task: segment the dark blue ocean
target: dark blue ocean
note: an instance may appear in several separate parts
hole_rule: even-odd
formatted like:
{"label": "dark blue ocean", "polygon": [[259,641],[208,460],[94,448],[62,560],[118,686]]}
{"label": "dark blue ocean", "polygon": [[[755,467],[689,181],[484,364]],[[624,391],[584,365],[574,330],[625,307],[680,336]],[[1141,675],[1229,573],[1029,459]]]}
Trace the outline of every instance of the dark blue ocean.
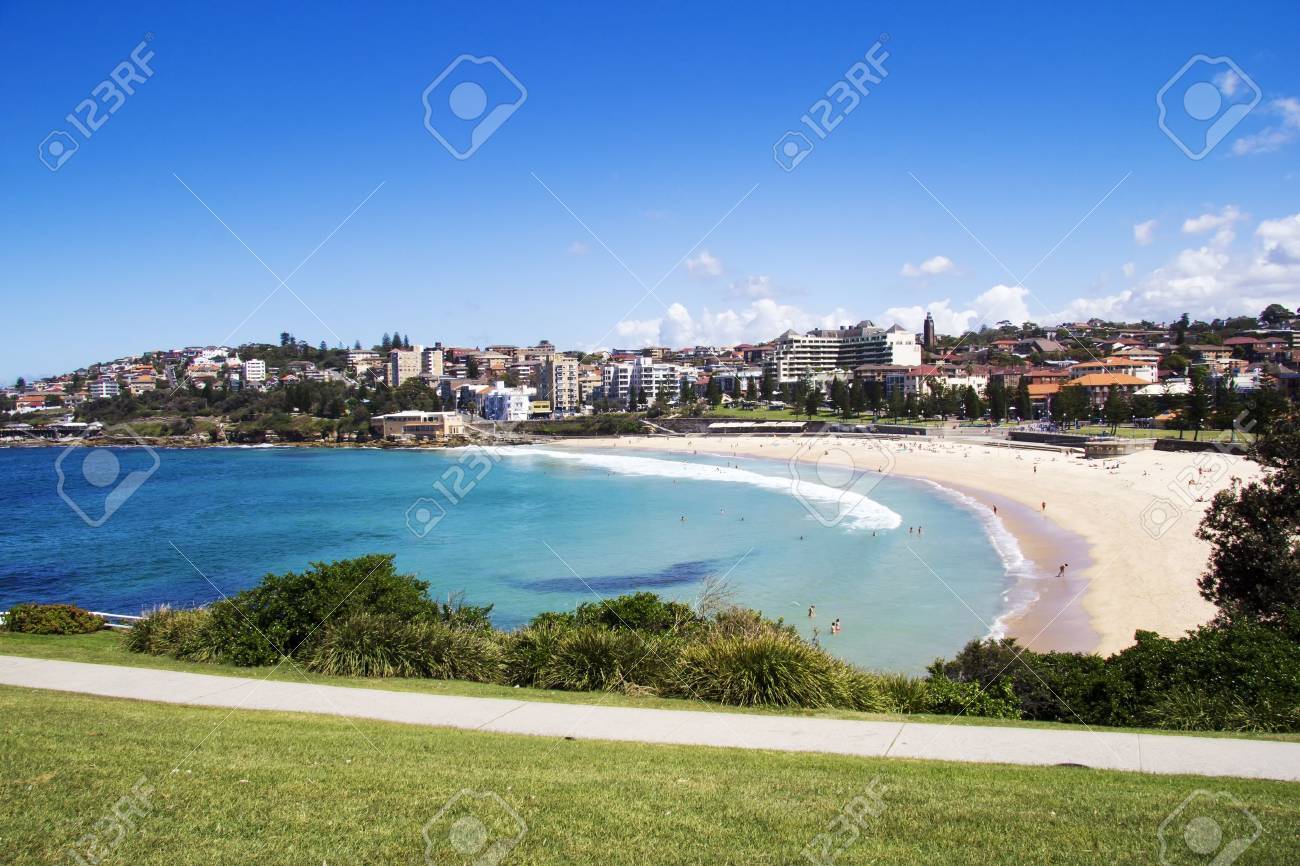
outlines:
{"label": "dark blue ocean", "polygon": [[[495,624],[516,627],[536,614],[643,588],[692,602],[706,577],[725,575],[736,601],[796,624],[806,635],[817,625],[824,644],[837,654],[864,665],[912,672],[980,635],[1005,611],[1018,551],[978,507],[926,485],[885,476],[838,521],[834,509],[845,506],[814,484],[795,496],[785,463],[633,452],[577,452],[517,449],[499,455],[472,450],[396,451],[291,448],[231,449],[56,448],[0,449],[0,610],[20,601],[70,602],[95,610],[132,614],[158,604],[202,604],[255,584],[263,574],[371,552],[395,552],[399,568],[415,573],[440,594],[463,592],[468,601],[495,604]],[[839,617],[844,632],[831,638],[828,624]],[[912,524],[926,527],[922,537],[908,535]]]}

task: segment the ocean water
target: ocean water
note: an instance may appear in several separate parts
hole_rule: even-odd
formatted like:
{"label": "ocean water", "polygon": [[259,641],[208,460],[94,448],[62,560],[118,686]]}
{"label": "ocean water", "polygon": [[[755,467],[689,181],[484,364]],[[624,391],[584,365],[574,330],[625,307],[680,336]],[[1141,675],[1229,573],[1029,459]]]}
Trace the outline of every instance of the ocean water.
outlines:
{"label": "ocean water", "polygon": [[[668,455],[626,449],[586,452],[541,448],[383,451],[291,448],[143,449],[0,449],[0,609],[21,601],[66,601],[97,610],[131,614],[160,603],[201,604],[254,585],[263,574],[371,552],[394,552],[399,567],[426,580],[437,595],[462,592],[468,601],[494,604],[495,624],[516,627],[536,614],[645,588],[689,603],[709,577],[723,579],[737,602],[785,619],[841,657],[870,667],[911,672],[991,631],[1017,597],[1027,563],[995,518],[975,502],[934,485],[891,477],[801,477],[795,486],[786,463],[755,459]],[[838,617],[844,630],[832,637],[829,624]]]}

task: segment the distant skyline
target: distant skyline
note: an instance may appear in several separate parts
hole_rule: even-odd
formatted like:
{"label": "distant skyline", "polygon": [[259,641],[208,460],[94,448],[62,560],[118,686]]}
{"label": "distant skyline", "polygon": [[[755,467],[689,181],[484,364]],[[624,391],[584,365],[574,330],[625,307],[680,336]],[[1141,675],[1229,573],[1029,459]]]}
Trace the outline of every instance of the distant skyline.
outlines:
{"label": "distant skyline", "polygon": [[[1212,4],[1078,7],[758,4],[742,9],[679,4],[625,10],[597,4],[355,7],[229,3],[219,13],[147,3],[118,8],[0,3],[0,48],[12,86],[0,139],[7,339],[0,363],[0,383],[52,374],[152,347],[275,341],[282,330],[313,343],[369,345],[395,329],[424,344],[552,343],[572,349],[758,341],[787,330],[871,320],[918,330],[928,311],[943,334],[1007,320],[1210,317],[1257,313],[1271,302],[1300,305],[1300,64],[1293,46],[1300,19],[1295,3],[1262,3],[1232,15]],[[104,80],[136,73],[116,112],[97,111],[103,126],[79,131],[69,118]],[[1177,82],[1162,131],[1156,94],[1199,54],[1233,62],[1191,66]],[[812,128],[827,97],[853,108],[824,139]],[[505,74],[486,64],[453,67],[460,55],[497,58]],[[482,112],[478,138],[455,117]],[[1222,139],[1202,154],[1204,130]],[[1197,74],[1215,89],[1184,87]],[[884,80],[861,79],[879,63]]]}

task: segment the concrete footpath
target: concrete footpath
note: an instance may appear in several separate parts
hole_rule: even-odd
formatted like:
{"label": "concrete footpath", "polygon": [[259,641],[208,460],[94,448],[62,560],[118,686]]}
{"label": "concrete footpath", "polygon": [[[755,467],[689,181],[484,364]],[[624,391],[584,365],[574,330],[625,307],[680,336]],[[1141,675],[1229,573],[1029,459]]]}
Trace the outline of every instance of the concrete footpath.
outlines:
{"label": "concrete footpath", "polygon": [[300,712],[501,733],[584,739],[825,753],[859,756],[1034,765],[1069,764],[1104,769],[1166,774],[1190,774],[1300,781],[1300,743],[1093,731],[843,720],[733,713],[702,706],[698,711],[647,709],[462,697],[243,678],[0,655],[0,684],[196,706]]}

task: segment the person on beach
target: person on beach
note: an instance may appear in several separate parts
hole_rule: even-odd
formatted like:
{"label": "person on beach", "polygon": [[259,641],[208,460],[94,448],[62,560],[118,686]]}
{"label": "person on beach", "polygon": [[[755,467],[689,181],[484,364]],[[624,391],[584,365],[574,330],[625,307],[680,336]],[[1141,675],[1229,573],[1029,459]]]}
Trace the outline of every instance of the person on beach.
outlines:
{"label": "person on beach", "polygon": [[1046,502],[1042,500],[1041,505],[1041,511],[1045,513],[1046,507]]}

